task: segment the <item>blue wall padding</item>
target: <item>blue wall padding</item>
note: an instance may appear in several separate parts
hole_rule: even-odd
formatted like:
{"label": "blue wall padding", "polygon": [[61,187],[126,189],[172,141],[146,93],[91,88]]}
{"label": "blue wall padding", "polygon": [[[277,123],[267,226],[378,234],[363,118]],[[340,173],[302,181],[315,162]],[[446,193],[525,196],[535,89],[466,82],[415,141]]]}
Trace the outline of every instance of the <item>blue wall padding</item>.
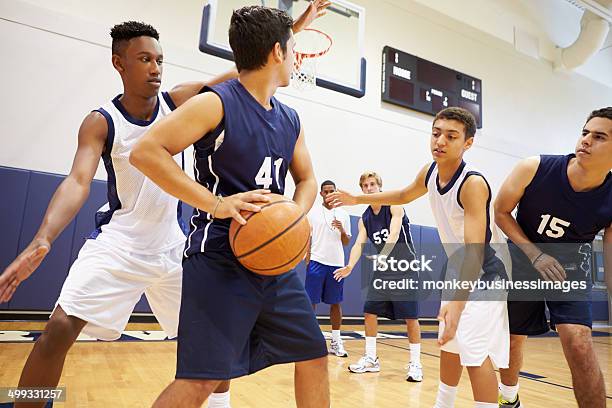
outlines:
{"label": "blue wall padding", "polygon": [[[3,194],[2,200],[0,202],[0,271],[4,269],[16,256],[18,253],[19,240],[27,196],[27,190],[30,177],[30,171],[17,169],[13,169],[0,166],[0,184]],[[10,303],[0,304],[0,309],[9,309]]]}
{"label": "blue wall padding", "polygon": [[[10,304],[10,310],[52,310],[69,269],[74,225],[73,220],[58,237],[52,245],[52,249],[40,266],[30,278],[21,283]],[[18,252],[21,252],[29,243],[36,233],[45,213],[48,204],[56,189],[63,180],[64,176],[38,172],[31,172],[20,235]]]}

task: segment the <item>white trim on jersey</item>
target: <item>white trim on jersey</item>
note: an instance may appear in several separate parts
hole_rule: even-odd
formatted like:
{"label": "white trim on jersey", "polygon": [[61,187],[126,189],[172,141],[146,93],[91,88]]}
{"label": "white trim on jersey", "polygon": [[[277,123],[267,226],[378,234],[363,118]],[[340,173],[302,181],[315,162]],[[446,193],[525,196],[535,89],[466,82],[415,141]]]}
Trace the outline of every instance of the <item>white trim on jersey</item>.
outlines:
{"label": "white trim on jersey", "polygon": [[[205,227],[202,241],[200,250],[203,254],[205,251],[205,245],[207,238],[208,230],[210,226],[214,220],[209,212],[206,217],[209,221]],[[210,173],[215,177],[215,182],[212,189],[212,193],[216,196],[216,193],[219,182],[219,178],[213,170],[212,165],[212,159],[214,152],[208,156],[208,161]],[[223,140],[224,136],[224,130],[217,138],[216,140]]]}
{"label": "white trim on jersey", "polygon": [[[191,239],[193,235],[196,231],[196,227],[194,221],[195,219],[199,217],[200,213],[199,208],[195,208],[196,212],[192,216],[190,219],[191,231],[187,239],[187,243],[186,247],[184,251],[184,256],[187,257],[187,252],[191,246]],[[196,149],[194,147],[193,152],[193,160],[194,172],[196,181],[200,182],[199,177],[199,171],[197,167]]]}
{"label": "white trim on jersey", "polygon": [[[414,243],[410,229],[409,227],[408,229],[408,233],[406,233],[403,223],[401,227],[405,238],[405,243],[408,248],[413,256],[416,258],[417,256],[415,251],[410,244],[411,242]],[[408,236],[410,236],[410,243],[408,240]]]}

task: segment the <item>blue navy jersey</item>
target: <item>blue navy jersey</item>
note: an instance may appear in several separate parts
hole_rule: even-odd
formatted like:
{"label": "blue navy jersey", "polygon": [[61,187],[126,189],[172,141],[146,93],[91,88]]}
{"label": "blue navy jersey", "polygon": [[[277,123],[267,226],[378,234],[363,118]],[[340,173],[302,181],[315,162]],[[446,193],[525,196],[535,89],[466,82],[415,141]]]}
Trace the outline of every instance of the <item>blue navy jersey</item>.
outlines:
{"label": "blue navy jersey", "polygon": [[[379,253],[384,246],[390,233],[392,215],[390,206],[382,206],[378,214],[374,214],[371,205],[362,213],[362,219],[369,239],[376,248]],[[409,248],[413,255],[415,254],[413,243],[411,237],[409,220],[404,210],[400,232],[397,244],[401,245],[405,245]]]}
{"label": "blue navy jersey", "polygon": [[538,243],[589,243],[593,241],[597,233],[612,224],[612,175],[608,174],[603,184],[596,189],[586,192],[576,192],[572,189],[567,174],[568,163],[575,155],[571,154],[566,156],[558,155],[542,155],[537,171],[531,183],[527,186],[521,199],[518,204],[517,221],[531,242]]}
{"label": "blue navy jersey", "polygon": [[[236,78],[209,88],[205,88],[203,92],[213,92],[219,96],[222,102],[224,114],[223,119],[216,129],[203,137],[194,144],[194,173],[196,181],[216,195],[227,196],[251,190],[265,188],[276,194],[284,194],[286,175],[293,157],[294,150],[300,131],[299,117],[295,111],[272,97],[270,110],[266,110],[244,87]],[[213,219],[209,214],[195,208],[190,223],[190,233],[186,243],[185,256],[207,251],[231,251],[228,239],[228,233],[231,219]]]}

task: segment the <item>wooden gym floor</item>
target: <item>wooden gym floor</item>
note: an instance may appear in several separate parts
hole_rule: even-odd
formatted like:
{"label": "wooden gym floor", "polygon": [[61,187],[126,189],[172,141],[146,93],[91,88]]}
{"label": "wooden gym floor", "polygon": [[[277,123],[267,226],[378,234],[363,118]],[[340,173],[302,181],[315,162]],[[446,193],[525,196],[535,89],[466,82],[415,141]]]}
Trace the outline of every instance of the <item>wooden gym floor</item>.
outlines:
{"label": "wooden gym floor", "polygon": [[[176,341],[81,342],[74,345],[67,358],[60,384],[66,387],[68,400],[64,403],[55,403],[59,407],[149,407],[159,393],[174,377]],[[364,351],[364,340],[349,339],[344,342],[350,357],[344,359],[330,356],[329,367],[333,408],[371,407],[376,408],[415,407],[432,408],[438,384],[439,350],[434,339],[424,339],[422,343],[422,360],[425,378],[421,384],[407,383],[404,378],[409,353],[407,339],[378,339],[378,352],[381,363],[381,372],[374,374],[352,374],[347,371],[348,365],[358,359]],[[520,395],[525,407],[575,407],[569,370],[564,360],[559,340],[553,336],[528,339]],[[295,406],[293,400],[293,365],[283,365],[269,368],[252,376],[238,379],[232,382],[232,407],[237,408],[285,408]],[[0,387],[16,386],[23,365],[34,342],[21,343],[0,343]],[[610,404],[612,407],[612,337],[603,336],[594,337],[595,349],[606,380]],[[468,378],[465,370],[458,395],[456,407],[474,407]],[[42,330],[44,323],[22,322],[0,322],[0,330]],[[130,324],[127,330],[159,330],[159,326],[150,324]],[[398,332],[403,330],[403,326],[379,326],[382,332]],[[363,330],[363,326],[345,326],[343,330]],[[424,325],[423,332],[435,332],[438,328]],[[322,326],[322,330],[330,330],[330,326]],[[611,329],[595,329],[607,333]]]}

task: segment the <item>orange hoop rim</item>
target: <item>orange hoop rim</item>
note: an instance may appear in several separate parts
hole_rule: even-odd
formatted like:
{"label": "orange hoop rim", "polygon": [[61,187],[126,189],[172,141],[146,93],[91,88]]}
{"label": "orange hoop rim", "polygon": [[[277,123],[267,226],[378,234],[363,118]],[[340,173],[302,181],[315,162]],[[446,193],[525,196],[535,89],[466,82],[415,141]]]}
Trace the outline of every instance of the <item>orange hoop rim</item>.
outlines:
{"label": "orange hoop rim", "polygon": [[301,64],[302,61],[307,58],[315,58],[320,57],[326,54],[331,48],[333,44],[333,40],[331,36],[317,29],[311,28],[306,28],[301,31],[309,31],[317,33],[323,36],[329,43],[327,47],[323,50],[315,53],[306,53],[293,50],[298,64]]}

